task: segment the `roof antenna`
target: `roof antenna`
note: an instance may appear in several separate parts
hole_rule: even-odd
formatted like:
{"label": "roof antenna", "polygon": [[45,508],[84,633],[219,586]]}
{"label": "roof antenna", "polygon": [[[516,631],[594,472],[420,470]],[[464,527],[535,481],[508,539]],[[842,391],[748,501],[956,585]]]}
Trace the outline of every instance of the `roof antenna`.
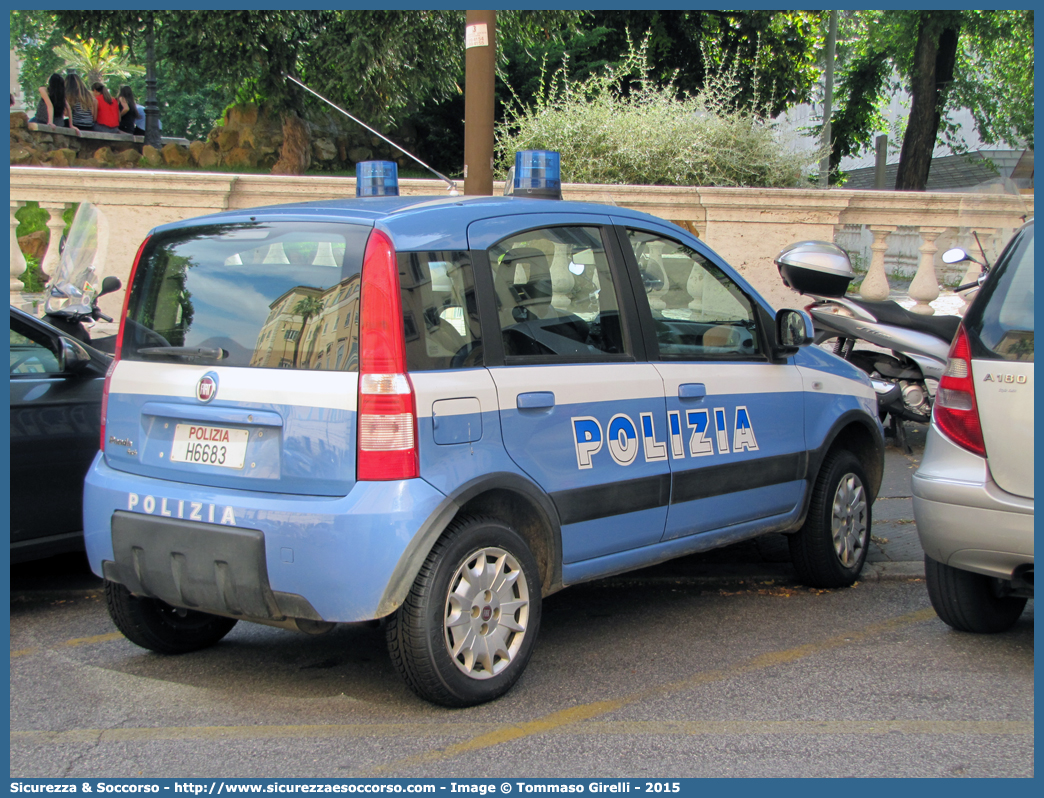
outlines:
{"label": "roof antenna", "polygon": [[391,145],[401,152],[415,161],[442,180],[447,183],[450,196],[458,196],[459,192],[454,181],[439,172],[423,161],[401,147],[382,134],[307,86],[289,74],[285,74],[286,79],[296,84],[346,116],[353,121]]}

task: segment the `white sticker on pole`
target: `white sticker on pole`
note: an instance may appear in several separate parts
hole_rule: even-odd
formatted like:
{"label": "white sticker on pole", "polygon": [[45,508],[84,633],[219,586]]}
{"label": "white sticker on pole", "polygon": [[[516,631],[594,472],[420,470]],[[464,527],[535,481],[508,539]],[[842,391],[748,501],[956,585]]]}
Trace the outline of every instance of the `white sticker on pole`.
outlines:
{"label": "white sticker on pole", "polygon": [[470,25],[466,25],[465,47],[468,48],[480,46],[488,46],[489,42],[486,22]]}

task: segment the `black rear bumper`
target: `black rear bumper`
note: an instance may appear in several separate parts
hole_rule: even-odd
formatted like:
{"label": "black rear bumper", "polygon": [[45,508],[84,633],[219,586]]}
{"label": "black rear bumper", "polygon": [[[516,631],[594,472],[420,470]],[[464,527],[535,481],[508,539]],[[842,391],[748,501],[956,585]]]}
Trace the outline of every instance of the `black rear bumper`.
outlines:
{"label": "black rear bumper", "polygon": [[307,600],[298,595],[273,591],[269,585],[264,535],[260,530],[247,529],[118,511],[112,516],[112,540],[115,561],[104,561],[103,568],[105,578],[124,585],[132,594],[159,599],[174,606],[246,619],[265,621],[282,621],[289,617],[319,621],[323,620]]}

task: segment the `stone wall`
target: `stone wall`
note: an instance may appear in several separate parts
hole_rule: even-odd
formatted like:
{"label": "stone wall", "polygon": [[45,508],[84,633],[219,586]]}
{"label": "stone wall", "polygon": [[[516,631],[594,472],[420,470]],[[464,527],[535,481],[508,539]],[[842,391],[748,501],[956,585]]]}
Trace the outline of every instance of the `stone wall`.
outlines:
{"label": "stone wall", "polygon": [[[252,103],[227,109],[222,125],[212,128],[205,142],[193,142],[190,146],[192,162],[205,170],[218,167],[252,167],[271,168],[278,158],[283,142],[283,130],[280,116]],[[304,121],[309,130],[310,148],[306,161],[308,171],[350,171],[356,162],[368,160],[392,160],[403,166],[411,160],[378,137],[348,119],[328,113],[309,113]],[[409,130],[398,142],[408,150],[413,143]]]}
{"label": "stone wall", "polygon": [[12,165],[22,165],[91,168],[119,166],[130,168],[137,166],[141,158],[140,146],[133,141],[133,137],[115,137],[102,134],[93,134],[86,131],[78,135],[70,129],[46,125],[34,125],[35,129],[30,129],[27,115],[23,112],[11,113],[10,132],[10,161]]}
{"label": "stone wall", "polygon": [[[926,274],[919,302],[926,303],[939,294],[935,271],[942,264],[939,256],[953,241],[973,252],[970,231],[975,229],[992,259],[1017,225],[1033,213],[1033,197],[913,192],[798,189],[761,189],[643,186],[607,186],[568,184],[563,186],[564,198],[632,208],[675,222],[695,233],[747,278],[774,307],[799,307],[808,302],[783,287],[772,258],[786,245],[799,240],[816,239],[832,241],[854,225],[867,227],[874,241],[865,285],[889,293],[886,260],[890,237],[900,229],[911,230],[919,239],[917,272]],[[68,203],[92,201],[108,221],[110,242],[102,276],[113,273],[126,283],[137,248],[152,227],[216,211],[355,196],[354,177],[242,175],[180,171],[107,171],[96,169],[49,169],[14,166],[9,169],[12,224],[12,290],[21,289],[16,277],[26,269],[14,235],[14,212],[23,202],[36,201],[50,210],[59,231],[62,211]],[[401,194],[446,196],[446,186],[439,180],[401,179]],[[110,316],[120,313],[122,294],[102,298],[102,307]],[[501,193],[503,184],[495,184],[494,193]]]}
{"label": "stone wall", "polygon": [[[84,131],[78,135],[68,128],[30,124],[25,112],[12,112],[10,162],[14,165],[91,168],[184,168],[204,170],[224,168],[270,169],[277,161],[283,142],[281,117],[252,104],[228,108],[220,125],[213,127],[205,141],[165,138],[163,147],[157,150],[145,144],[142,136]],[[412,161],[376,136],[345,118],[324,113],[310,113],[305,120],[311,143],[305,160],[308,171],[350,171],[358,161],[378,159],[396,161],[401,167]],[[408,150],[414,144],[411,131],[405,129],[399,143]]]}

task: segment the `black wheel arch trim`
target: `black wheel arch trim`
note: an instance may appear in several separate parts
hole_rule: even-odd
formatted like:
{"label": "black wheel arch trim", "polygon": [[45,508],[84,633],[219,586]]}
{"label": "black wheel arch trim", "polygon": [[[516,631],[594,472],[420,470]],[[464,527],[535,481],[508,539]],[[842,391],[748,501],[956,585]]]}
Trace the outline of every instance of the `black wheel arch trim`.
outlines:
{"label": "black wheel arch trim", "polygon": [[[544,528],[548,569],[543,576],[542,594],[546,596],[562,588],[561,559],[561,524],[558,513],[549,496],[537,485],[525,477],[513,472],[493,472],[473,479],[454,490],[425,521],[395,567],[378,605],[377,618],[392,614],[403,603],[421,568],[435,544],[458,514],[474,500],[496,491],[512,493],[528,504],[539,517]],[[512,519],[504,518],[505,522],[510,523]],[[516,529],[525,538],[524,532]]]}
{"label": "black wheel arch trim", "polygon": [[808,450],[808,479],[809,487],[806,492],[801,515],[795,524],[789,531],[796,531],[803,526],[811,500],[812,490],[826,456],[833,448],[842,432],[854,423],[865,429],[870,436],[873,444],[872,450],[875,456],[874,462],[867,462],[860,456],[861,452],[853,452],[861,461],[870,483],[867,487],[871,504],[875,500],[883,480],[884,456],[884,439],[882,430],[876,420],[860,410],[853,409],[845,412],[837,418],[825,436],[822,444],[817,448]]}

